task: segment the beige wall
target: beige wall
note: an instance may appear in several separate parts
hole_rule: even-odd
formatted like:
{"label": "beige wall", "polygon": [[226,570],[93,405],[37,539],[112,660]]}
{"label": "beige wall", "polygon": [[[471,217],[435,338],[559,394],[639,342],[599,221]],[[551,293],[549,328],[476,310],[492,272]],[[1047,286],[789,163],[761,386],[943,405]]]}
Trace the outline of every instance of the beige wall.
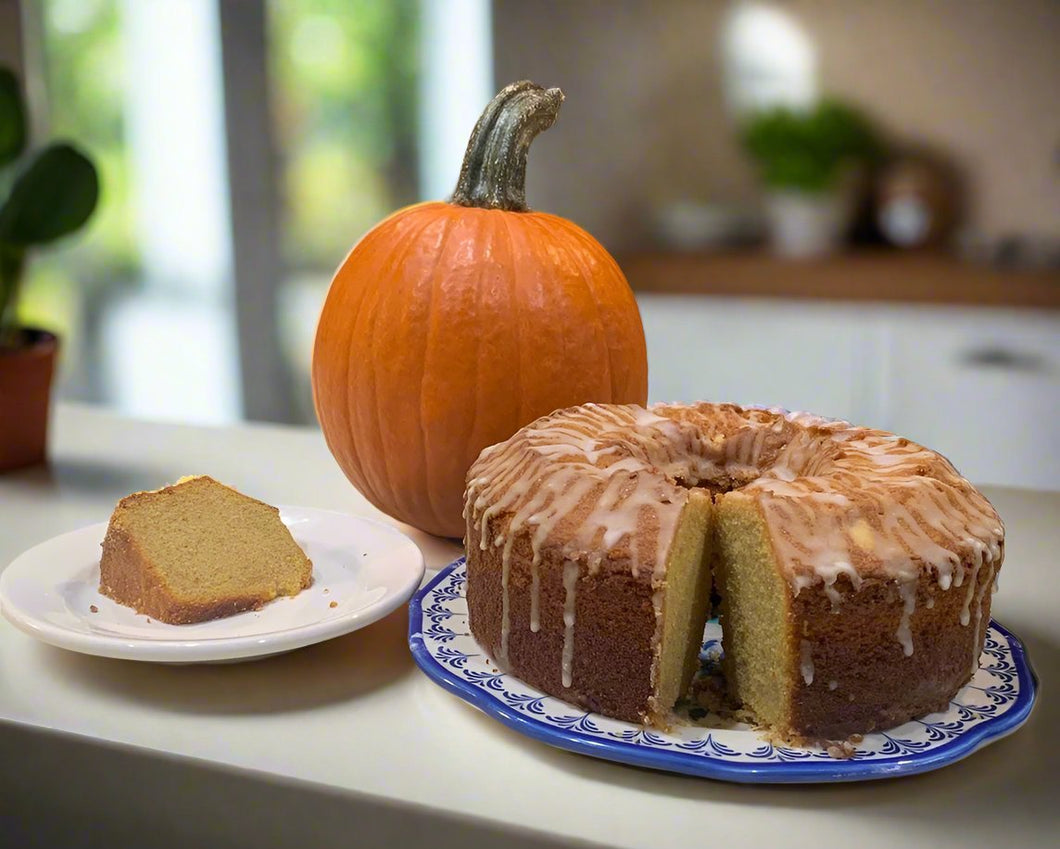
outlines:
{"label": "beige wall", "polygon": [[[723,104],[717,44],[719,22],[727,4],[721,0],[628,0],[565,2],[561,0],[495,0],[495,62],[498,84],[525,77],[564,88],[568,99],[558,124],[536,142],[529,169],[529,198],[532,206],[571,217],[614,248],[649,242],[649,210],[656,204],[685,197],[700,200],[748,200],[757,196],[753,177],[736,144]],[[823,91],[857,100],[898,142],[927,145],[947,152],[967,180],[969,225],[990,236],[1018,233],[1060,234],[1060,1],[1044,0],[790,0],[784,4],[803,24],[817,45]]]}

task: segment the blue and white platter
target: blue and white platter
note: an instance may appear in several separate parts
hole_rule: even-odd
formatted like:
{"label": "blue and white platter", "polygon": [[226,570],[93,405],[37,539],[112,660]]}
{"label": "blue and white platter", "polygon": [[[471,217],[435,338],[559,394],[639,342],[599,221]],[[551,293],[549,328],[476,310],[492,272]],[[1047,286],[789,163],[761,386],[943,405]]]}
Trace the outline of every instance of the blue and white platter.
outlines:
{"label": "blue and white platter", "polygon": [[[995,621],[991,620],[978,672],[951,702],[948,709],[863,738],[851,758],[837,759],[821,748],[795,748],[773,744],[749,726],[710,718],[664,732],[594,714],[537,690],[495,667],[468,631],[465,594],[466,566],[462,557],[445,568],[411,599],[409,641],[415,661],[432,680],[506,725],[534,739],[567,750],[627,764],[735,782],[754,783],[792,783],[858,781],[908,775],[936,769],[966,757],[978,749],[1015,731],[1028,719],[1036,699],[1037,681],[1020,640]],[[702,657],[715,661],[720,653],[720,630],[714,621],[706,631]]]}

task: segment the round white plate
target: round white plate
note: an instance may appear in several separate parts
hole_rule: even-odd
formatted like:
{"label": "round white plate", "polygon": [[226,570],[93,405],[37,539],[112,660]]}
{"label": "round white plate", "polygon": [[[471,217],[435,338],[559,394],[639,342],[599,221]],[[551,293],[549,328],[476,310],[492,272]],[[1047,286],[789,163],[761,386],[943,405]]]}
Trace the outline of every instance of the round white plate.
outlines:
{"label": "round white plate", "polygon": [[116,658],[167,663],[195,663],[245,660],[284,652],[340,636],[374,622],[408,601],[422,580],[425,568],[422,554],[413,541],[388,525],[336,512],[300,507],[279,507],[282,519],[313,564],[313,584],[296,596],[277,599],[261,609],[203,623],[180,625],[160,623],[98,593],[100,548],[108,523],[101,523],[55,537],[21,554],[0,576],[0,610],[17,628],[47,643],[78,652]]}

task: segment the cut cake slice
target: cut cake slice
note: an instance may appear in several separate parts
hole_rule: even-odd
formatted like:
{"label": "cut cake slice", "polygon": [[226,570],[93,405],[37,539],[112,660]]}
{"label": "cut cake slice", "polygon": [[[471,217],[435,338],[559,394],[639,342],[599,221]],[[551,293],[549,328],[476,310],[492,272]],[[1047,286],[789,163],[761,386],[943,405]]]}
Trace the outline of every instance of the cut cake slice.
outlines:
{"label": "cut cake slice", "polygon": [[214,619],[257,608],[278,597],[295,595],[311,583],[312,564],[280,519],[278,510],[205,476],[195,476],[155,491],[134,493],[120,500],[112,516],[102,547],[99,592],[143,614],[170,624],[186,624]]}

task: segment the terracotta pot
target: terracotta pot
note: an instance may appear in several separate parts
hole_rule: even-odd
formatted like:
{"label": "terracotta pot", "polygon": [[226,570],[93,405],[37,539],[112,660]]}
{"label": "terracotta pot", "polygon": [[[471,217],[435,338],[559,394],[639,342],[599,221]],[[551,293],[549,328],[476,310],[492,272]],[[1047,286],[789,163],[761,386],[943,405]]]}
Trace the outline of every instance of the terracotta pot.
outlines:
{"label": "terracotta pot", "polygon": [[58,338],[47,331],[28,329],[24,332],[24,344],[14,349],[0,348],[0,472],[44,462],[46,455],[50,394],[55,361],[59,345]]}

